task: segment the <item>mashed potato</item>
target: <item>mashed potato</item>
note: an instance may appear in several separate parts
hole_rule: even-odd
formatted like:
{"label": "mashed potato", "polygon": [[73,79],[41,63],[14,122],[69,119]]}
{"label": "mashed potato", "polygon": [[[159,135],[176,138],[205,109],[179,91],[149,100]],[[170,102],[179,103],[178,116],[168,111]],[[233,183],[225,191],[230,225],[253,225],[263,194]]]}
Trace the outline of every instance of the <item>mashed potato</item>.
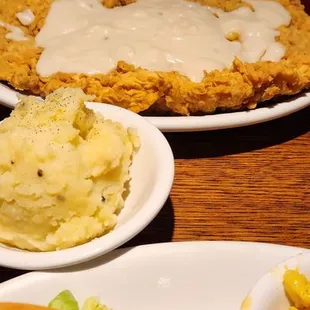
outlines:
{"label": "mashed potato", "polygon": [[124,206],[123,194],[126,189],[126,184],[130,179],[129,170],[134,152],[137,150],[139,141],[131,129],[126,130],[121,124],[104,119],[101,115],[96,114],[84,106],[84,102],[93,98],[84,94],[82,90],[70,88],[60,88],[46,98],[42,104],[33,97],[23,97],[10,117],[0,123],[0,242],[22,249],[34,251],[51,251],[75,246],[107,233],[116,225],[117,215]]}

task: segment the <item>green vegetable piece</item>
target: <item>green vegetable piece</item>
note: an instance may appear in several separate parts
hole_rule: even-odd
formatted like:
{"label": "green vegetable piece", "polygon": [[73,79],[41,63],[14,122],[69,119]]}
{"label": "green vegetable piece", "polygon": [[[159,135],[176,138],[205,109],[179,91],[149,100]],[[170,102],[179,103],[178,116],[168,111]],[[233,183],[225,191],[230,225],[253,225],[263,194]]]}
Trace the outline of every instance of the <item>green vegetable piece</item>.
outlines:
{"label": "green vegetable piece", "polygon": [[99,303],[98,299],[94,297],[89,297],[91,298],[86,299],[82,308],[82,310],[110,310],[107,307]]}
{"label": "green vegetable piece", "polygon": [[69,290],[65,290],[58,294],[48,305],[48,307],[59,310],[79,310],[79,307],[77,302],[75,298],[71,292]]}

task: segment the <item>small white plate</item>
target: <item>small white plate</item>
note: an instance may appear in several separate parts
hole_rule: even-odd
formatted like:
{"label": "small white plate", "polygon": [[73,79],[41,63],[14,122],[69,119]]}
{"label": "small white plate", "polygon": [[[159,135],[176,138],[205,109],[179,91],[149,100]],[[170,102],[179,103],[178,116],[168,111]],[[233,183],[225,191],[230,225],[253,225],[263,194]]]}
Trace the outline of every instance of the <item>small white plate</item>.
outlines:
{"label": "small white plate", "polygon": [[250,293],[249,298],[251,301],[251,310],[280,310],[289,309],[289,301],[285,293],[283,285],[283,277],[287,269],[294,269],[298,268],[299,271],[305,275],[310,279],[310,251],[299,255],[287,260],[271,270],[265,275],[261,278]]}
{"label": "small white plate", "polygon": [[[273,120],[291,114],[309,106],[310,106],[310,91],[296,96],[290,97],[285,101],[265,107],[260,107],[253,110],[218,114],[202,116],[189,116],[145,117],[148,120],[163,132],[182,132],[199,131],[225,129],[246,126]],[[16,105],[17,99],[15,91],[5,86],[0,83],[0,103],[12,108]]]}
{"label": "small white plate", "polygon": [[132,179],[130,183],[130,193],[127,198],[123,209],[118,217],[118,225],[113,231],[101,237],[82,245],[59,251],[38,253],[23,251],[3,246],[0,246],[0,265],[13,268],[32,270],[55,268],[80,263],[99,256],[112,250],[131,239],[149,224],[162,208],[170,192],[174,177],[174,160],[172,151],[167,141],[161,132],[150,123],[137,114],[115,106],[103,104],[89,103],[88,107],[103,114],[106,118],[121,122],[124,126],[136,128],[141,141],[141,146],[133,161],[130,171]]}
{"label": "small white plate", "polygon": [[239,310],[243,299],[257,280],[271,268],[282,261],[305,251],[304,249],[269,244],[234,242],[223,242],[200,242],[170,243],[142,246],[130,249],[123,249],[112,252],[97,260],[78,266],[56,271],[30,273],[4,283],[0,285],[0,302],[12,301],[45,305],[62,290],[70,289],[80,303],[90,296],[97,296],[114,310],[204,310]]}

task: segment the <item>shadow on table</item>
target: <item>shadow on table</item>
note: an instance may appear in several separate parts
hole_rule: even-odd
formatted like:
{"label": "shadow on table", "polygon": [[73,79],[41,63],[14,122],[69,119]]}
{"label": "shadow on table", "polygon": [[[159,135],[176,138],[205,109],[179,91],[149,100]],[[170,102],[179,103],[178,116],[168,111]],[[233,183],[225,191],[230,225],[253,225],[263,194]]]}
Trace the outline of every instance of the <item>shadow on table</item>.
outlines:
{"label": "shadow on table", "polygon": [[130,247],[138,245],[154,243],[170,242],[172,240],[174,228],[174,212],[172,202],[170,196],[166,202],[163,208],[151,223],[139,234],[134,238],[121,247]]}
{"label": "shadow on table", "polygon": [[239,153],[248,152],[280,144],[295,138],[309,132],[310,126],[310,108],[307,108],[286,117],[260,124],[240,128],[212,131],[185,133],[166,133],[165,135],[170,144],[176,159],[199,158],[214,157]]}
{"label": "shadow on table", "polygon": [[27,271],[17,270],[1,267],[0,268],[0,276],[1,274],[0,280],[0,284],[6,281],[19,276],[28,272],[30,271]]}
{"label": "shadow on table", "polygon": [[12,109],[9,108],[5,106],[0,102],[0,121],[4,119],[5,118],[9,117],[12,110]]}

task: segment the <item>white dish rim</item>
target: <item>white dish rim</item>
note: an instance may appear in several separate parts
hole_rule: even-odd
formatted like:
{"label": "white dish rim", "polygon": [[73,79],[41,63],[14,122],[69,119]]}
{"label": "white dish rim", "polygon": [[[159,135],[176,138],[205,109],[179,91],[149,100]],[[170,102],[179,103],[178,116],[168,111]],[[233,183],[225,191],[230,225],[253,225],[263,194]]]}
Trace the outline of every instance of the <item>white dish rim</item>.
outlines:
{"label": "white dish rim", "polygon": [[[0,283],[0,289],[3,293],[0,299],[6,301],[7,295],[14,296],[22,287],[43,281],[52,282],[55,280],[60,284],[59,278],[66,277],[72,273],[76,276],[82,279],[90,273],[94,275],[108,272],[120,266],[130,266],[139,270],[137,263],[149,258],[151,261],[151,267],[155,262],[160,270],[160,264],[171,256],[182,257],[183,260],[189,254],[190,261],[193,262],[193,258],[201,253],[211,253],[215,251],[218,255],[227,256],[230,252],[235,259],[232,260],[232,267],[237,265],[236,257],[245,257],[248,263],[247,270],[254,268],[259,261],[256,260],[251,263],[247,258],[254,258],[253,253],[260,253],[261,258],[267,258],[261,263],[264,266],[262,275],[279,262],[309,251],[307,249],[298,247],[262,242],[238,241],[181,241],[177,242],[169,242],[149,244],[117,249],[101,257],[83,264],[54,270],[34,271]],[[245,298],[247,293],[260,277],[259,272],[249,276],[253,284],[241,285],[243,293],[238,299],[240,303],[238,309],[241,309],[241,302]],[[225,265],[224,270],[228,271],[230,260],[228,257],[222,261]],[[179,268],[184,265],[177,260],[175,263]],[[57,291],[70,287],[66,286],[57,288]],[[271,264],[267,263],[269,261],[268,256],[275,262]],[[159,272],[158,277],[166,275],[165,273],[161,274]],[[219,267],[215,260],[214,262],[215,266]],[[262,269],[259,265],[257,269]],[[147,263],[144,268],[148,267]],[[167,264],[171,265],[171,261]]]}
{"label": "white dish rim", "polygon": [[[141,252],[154,253],[161,253],[178,250],[192,250],[198,247],[202,250],[209,247],[220,248],[231,248],[231,249],[247,247],[249,250],[254,249],[258,249],[259,251],[276,249],[286,251],[298,252],[297,254],[293,254],[289,259],[284,260],[278,264],[280,266],[284,263],[290,260],[294,260],[299,255],[310,253],[310,250],[300,247],[279,244],[262,242],[248,241],[233,241],[211,240],[208,241],[204,240],[199,240],[195,241],[181,241],[165,242],[146,244],[128,247],[121,247],[113,250],[103,256],[98,256],[91,260],[82,262],[82,264],[77,264],[65,266],[56,269],[52,268],[48,268],[39,270],[28,270],[29,272],[0,283],[0,287],[9,284],[16,282],[23,278],[27,278],[34,274],[63,273],[74,272],[79,271],[77,272],[85,271],[92,268],[98,268],[112,260],[124,255],[131,255],[133,250],[134,254],[138,256]],[[256,281],[256,283],[260,282],[261,280],[266,274]]]}
{"label": "white dish rim", "polygon": [[[261,123],[277,119],[291,114],[310,106],[310,91],[308,90],[298,95],[286,98],[286,101],[281,102],[267,106],[257,108],[252,110],[244,111],[240,111],[202,116],[160,116],[156,117],[146,116],[145,118],[160,130],[163,132],[183,132],[206,131],[228,129],[252,125]],[[17,97],[18,92],[0,83],[0,102],[7,107],[14,108],[18,100]]]}
{"label": "white dish rim", "polygon": [[[306,262],[310,263],[310,250],[306,251],[283,261],[273,268],[259,279],[254,286],[250,291],[248,296],[250,297],[251,301],[251,309],[256,310],[260,310],[261,302],[266,299],[266,295],[270,295],[273,288],[277,294],[280,290],[284,290],[282,283],[276,282],[277,277],[283,276],[286,269],[288,268],[293,269],[298,267],[301,260],[306,260]],[[267,292],[269,288],[269,293]]]}

